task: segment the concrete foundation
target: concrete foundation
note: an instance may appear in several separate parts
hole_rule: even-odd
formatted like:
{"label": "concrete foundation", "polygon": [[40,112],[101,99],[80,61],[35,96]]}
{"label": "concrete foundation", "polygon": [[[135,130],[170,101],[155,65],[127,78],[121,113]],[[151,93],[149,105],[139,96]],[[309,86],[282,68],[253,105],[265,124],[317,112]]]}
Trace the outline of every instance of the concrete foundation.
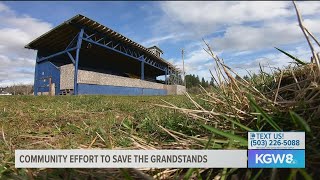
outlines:
{"label": "concrete foundation", "polygon": [[183,95],[186,91],[186,87],[181,85],[165,85],[167,90],[167,94],[170,95]]}
{"label": "concrete foundation", "polygon": [[[186,87],[179,85],[168,85],[146,81],[138,79],[130,78],[108,74],[90,71],[80,70],[78,70],[78,75],[79,91],[84,92],[80,94],[99,94],[105,90],[105,92],[112,92],[112,94],[118,94],[114,92],[122,90],[124,93],[122,94],[135,95],[133,94],[140,95],[156,95],[180,95],[186,92]],[[61,90],[74,88],[74,68],[73,64],[69,64],[60,67],[60,73],[61,71],[60,80],[60,88]],[[90,93],[90,89],[93,91]]]}

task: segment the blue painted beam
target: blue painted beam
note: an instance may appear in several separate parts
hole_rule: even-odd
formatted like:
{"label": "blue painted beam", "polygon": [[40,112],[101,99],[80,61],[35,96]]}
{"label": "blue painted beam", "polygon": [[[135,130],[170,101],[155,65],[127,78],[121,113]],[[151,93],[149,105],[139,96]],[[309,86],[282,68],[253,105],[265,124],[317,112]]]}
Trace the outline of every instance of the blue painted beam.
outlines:
{"label": "blue painted beam", "polygon": [[144,61],[141,61],[141,80],[144,80]]}
{"label": "blue painted beam", "polygon": [[113,47],[114,49],[121,44],[119,42],[117,45]]}
{"label": "blue painted beam", "polygon": [[106,38],[104,37],[102,38],[100,38],[100,39],[96,41],[98,43]]}
{"label": "blue painted beam", "polygon": [[34,83],[34,95],[37,96],[38,92],[38,80],[37,82],[38,76],[38,62],[37,62],[39,58],[39,51],[38,49],[37,53],[35,66],[35,70]]}
{"label": "blue painted beam", "polygon": [[72,48],[58,52],[54,54],[50,55],[46,57],[39,58],[36,60],[39,64],[41,62],[49,59],[63,54],[77,49],[77,47],[73,47],[75,48]]}
{"label": "blue painted beam", "polygon": [[[88,37],[89,39],[93,36],[97,34],[95,33],[91,34],[92,35],[85,34],[87,39]],[[83,28],[82,27],[82,29],[83,29]]]}
{"label": "blue painted beam", "polygon": [[[90,39],[84,38],[83,39],[83,40],[94,44],[98,45],[102,47],[104,47],[111,50],[115,51],[126,56],[128,56],[139,61],[143,61],[142,60],[129,54],[125,53],[121,51],[108,46],[100,43],[98,43]],[[151,63],[145,62],[151,66],[161,70],[165,70],[154,65],[154,63]]]}
{"label": "blue painted beam", "polygon": [[65,50],[69,49],[71,45],[72,45],[75,40],[75,38],[76,40],[79,33],[72,39],[72,40],[66,48]]}
{"label": "blue painted beam", "polygon": [[75,64],[74,77],[74,95],[77,95],[78,93],[78,80],[77,82],[78,76],[78,70],[79,58],[81,46],[83,38],[84,30],[85,29],[81,29],[79,34],[77,43],[76,56]]}
{"label": "blue painted beam", "polygon": [[165,73],[165,84],[167,84],[167,73],[168,73],[166,68]]}
{"label": "blue painted beam", "polygon": [[67,52],[67,53],[73,64],[75,64],[75,61],[72,55],[70,54],[72,53]]}
{"label": "blue painted beam", "polygon": [[[101,47],[106,47],[107,45],[107,48],[114,50],[128,56],[136,59],[139,58],[138,56],[136,57],[133,56],[134,52],[133,54],[128,46],[127,48],[123,43],[120,43],[120,44],[124,50],[125,52],[117,50],[113,48],[113,41],[115,40],[112,40],[109,38],[108,38],[103,34],[97,31],[91,29],[87,27],[81,27],[74,24],[73,24],[75,27],[80,28],[86,30],[93,31],[94,33],[90,35],[84,33],[83,40],[99,45],[103,46]],[[92,37],[96,35],[99,35],[104,37],[105,39],[109,39],[111,40],[110,41],[106,44],[101,44],[91,38]],[[161,65],[157,63],[159,66],[160,67],[153,65],[157,62],[154,62],[154,64],[146,63],[158,69],[163,70],[164,70],[164,66]],[[112,47],[108,46],[111,42],[111,46]],[[128,54],[128,51],[132,53],[130,54]],[[140,54],[139,51],[138,53]],[[97,43],[94,43],[95,42]]]}
{"label": "blue painted beam", "polygon": [[[77,28],[91,31],[94,33],[90,35],[86,34],[83,36],[83,40],[84,40],[91,43],[107,48],[115,51],[122,54],[138,60],[141,61],[139,58],[140,55],[145,53],[139,50],[137,51],[138,55],[137,57],[136,57],[132,55],[137,53],[134,50],[132,54],[128,54],[128,51],[131,48],[126,47],[123,43],[120,43],[125,52],[117,50],[113,48],[108,46],[111,42],[112,45],[110,46],[113,46],[113,42],[112,41],[116,41],[106,37],[106,35],[102,33],[92,29],[88,27],[86,27],[80,26],[76,24],[71,24]],[[91,37],[95,35],[98,35],[111,40],[107,44],[103,44],[99,43],[98,42],[93,40]],[[160,66],[158,67],[153,64],[149,63],[145,60],[146,64],[150,65],[150,66],[154,67],[163,71],[165,70],[165,66],[161,65],[159,64],[161,63],[156,63]],[[127,49],[124,48],[128,48],[128,50]]]}

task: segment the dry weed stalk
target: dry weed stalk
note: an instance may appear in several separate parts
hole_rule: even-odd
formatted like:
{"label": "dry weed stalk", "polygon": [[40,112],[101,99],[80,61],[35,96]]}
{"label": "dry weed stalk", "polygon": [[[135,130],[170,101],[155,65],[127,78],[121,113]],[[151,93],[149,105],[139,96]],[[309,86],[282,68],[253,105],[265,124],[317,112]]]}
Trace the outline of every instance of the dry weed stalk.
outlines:
{"label": "dry weed stalk", "polygon": [[[205,124],[209,124],[217,129],[224,130],[240,135],[243,135],[247,132],[240,128],[244,128],[257,128],[253,126],[259,123],[258,116],[262,117],[262,112],[253,112],[251,108],[252,106],[251,102],[248,98],[251,94],[257,102],[257,105],[261,107],[270,119],[275,113],[282,114],[288,118],[288,114],[289,110],[294,110],[305,119],[309,120],[320,116],[320,80],[318,70],[319,66],[316,64],[309,64],[301,66],[288,67],[282,70],[274,71],[272,75],[265,73],[261,70],[262,81],[257,83],[251,81],[247,81],[241,77],[229,67],[224,64],[223,60],[213,53],[212,48],[205,42],[207,47],[206,52],[211,55],[216,65],[215,71],[216,76],[211,75],[217,84],[217,86],[209,91],[200,86],[202,90],[203,94],[194,97],[187,93],[185,94],[196,109],[181,108],[171,103],[164,101],[167,104],[156,104],[157,106],[174,109],[180,111],[194,120]],[[160,128],[176,140],[177,145],[187,144],[187,147],[194,143],[202,147],[200,142],[208,141],[209,138],[204,136],[197,138],[185,135],[183,133],[174,131],[161,126]],[[213,143],[229,145],[231,141],[223,139],[215,139]],[[268,87],[263,91],[255,86],[259,84]],[[202,105],[201,101],[211,104],[209,108]],[[235,128],[234,123],[238,123],[244,126]],[[299,109],[301,102],[303,102],[303,109]],[[266,75],[271,76],[270,80],[266,80]],[[265,126],[263,125],[257,130],[260,130]],[[240,78],[233,78],[237,76]],[[233,145],[231,148],[235,148]]]}
{"label": "dry weed stalk", "polygon": [[300,27],[307,41],[310,48],[311,52],[313,56],[313,59],[317,65],[319,72],[320,74],[320,66],[319,57],[318,57],[312,44],[310,39],[309,38],[309,34],[313,39],[319,46],[320,48],[320,44],[313,34],[306,28],[307,27],[303,25],[302,18],[300,13],[295,2],[293,1],[292,1],[295,8],[296,13],[299,24]]}

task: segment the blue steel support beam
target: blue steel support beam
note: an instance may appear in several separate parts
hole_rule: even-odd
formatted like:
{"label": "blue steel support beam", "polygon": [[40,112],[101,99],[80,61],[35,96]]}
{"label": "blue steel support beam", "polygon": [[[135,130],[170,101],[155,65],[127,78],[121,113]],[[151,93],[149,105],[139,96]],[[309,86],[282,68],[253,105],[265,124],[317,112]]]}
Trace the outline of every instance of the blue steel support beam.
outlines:
{"label": "blue steel support beam", "polygon": [[[95,33],[94,33],[90,35],[86,34],[87,36],[87,38],[91,38],[93,36],[97,34]],[[82,27],[82,29],[83,29],[83,28]]]}
{"label": "blue steel support beam", "polygon": [[98,43],[106,38],[104,37],[102,38],[100,38],[100,39],[96,41]]}
{"label": "blue steel support beam", "polygon": [[[83,40],[96,45],[112,50],[117,52],[126,56],[128,56],[132,58],[137,60],[142,61],[142,60],[136,57],[129,54],[113,48],[103,44],[99,43],[96,42],[91,39],[83,38]],[[152,62],[148,63],[148,61],[145,61],[147,64],[151,66],[164,71],[164,69],[156,66],[155,65],[154,66],[155,62]]]}
{"label": "blue steel support beam", "polygon": [[67,52],[67,53],[73,64],[75,64],[75,61],[72,55],[70,54],[72,53]]}
{"label": "blue steel support beam", "polygon": [[113,48],[114,47],[109,47],[108,45],[113,42],[111,42],[111,41],[106,44],[106,45],[99,43],[96,42],[91,39],[83,38],[83,40],[97,45],[103,47],[117,52],[130,57],[133,58],[137,59],[137,60],[141,61],[141,59],[140,59],[128,54],[121,51]]}
{"label": "blue steel support beam", "polygon": [[170,69],[171,68],[167,67],[167,71],[168,79],[167,84],[171,83],[169,81],[171,74]]}
{"label": "blue steel support beam", "polygon": [[105,43],[106,46],[113,43],[112,42],[111,40],[110,43],[109,41],[106,45]]}
{"label": "blue steel support beam", "polygon": [[167,70],[168,79],[167,84],[171,83],[169,81],[171,74],[172,76],[171,69],[168,67],[166,68]]}
{"label": "blue steel support beam", "polygon": [[141,61],[141,80],[144,80],[144,61]]}
{"label": "blue steel support beam", "polygon": [[165,84],[167,84],[167,69],[165,69]]}
{"label": "blue steel support beam", "polygon": [[[121,49],[122,50],[118,50],[112,47],[115,45],[113,44],[115,40],[111,38],[111,39],[107,37],[102,33],[92,29],[88,27],[79,26],[75,24],[71,24],[73,25],[77,28],[91,31],[94,34],[89,35],[86,33],[83,34],[83,36],[82,40],[98,45],[117,52],[135,59],[141,61],[139,58],[141,56],[140,52],[142,52],[140,50],[136,51],[133,49],[131,49],[122,43],[120,43]],[[156,62],[150,61],[152,62],[148,62],[147,59],[147,57],[145,57],[145,63],[151,66],[160,70],[164,71],[166,67]],[[96,40],[95,40],[92,38],[96,36],[97,35],[104,38],[102,40],[111,40],[107,43],[98,43],[102,41],[100,40],[102,39]],[[135,55],[139,55],[137,57],[133,56]],[[130,52],[131,54],[127,53]]]}
{"label": "blue steel support beam", "polygon": [[121,44],[119,42],[117,45],[113,47],[114,49]]}
{"label": "blue steel support beam", "polygon": [[38,69],[38,62],[37,62],[39,58],[39,51],[38,49],[37,53],[35,66],[35,70],[34,85],[34,95],[37,96],[38,92],[38,79],[37,81],[38,77],[38,72],[39,74]]}
{"label": "blue steel support beam", "polygon": [[77,43],[76,56],[75,62],[74,75],[74,95],[77,95],[78,93],[78,80],[77,82],[78,76],[78,70],[79,58],[81,46],[84,32],[84,29],[81,29],[79,34]]}
{"label": "blue steel support beam", "polygon": [[72,39],[72,40],[66,48],[65,50],[69,49],[77,38],[77,37],[79,33]]}
{"label": "blue steel support beam", "polygon": [[75,48],[71,48],[57,53],[47,56],[48,57],[37,58],[37,62],[40,63],[41,62],[49,59],[63,54],[77,49],[77,47],[73,47]]}

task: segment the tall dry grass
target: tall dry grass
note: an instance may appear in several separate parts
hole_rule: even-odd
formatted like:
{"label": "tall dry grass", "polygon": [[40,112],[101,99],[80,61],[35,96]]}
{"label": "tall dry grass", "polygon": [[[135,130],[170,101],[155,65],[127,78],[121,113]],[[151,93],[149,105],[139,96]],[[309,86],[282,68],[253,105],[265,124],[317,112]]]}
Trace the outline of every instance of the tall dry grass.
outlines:
{"label": "tall dry grass", "polygon": [[[312,58],[312,62],[307,63],[278,48],[275,48],[292,59],[292,63],[284,69],[276,69],[269,73],[265,72],[260,66],[260,72],[257,76],[249,74],[250,78],[246,80],[242,78],[219,57],[215,53],[208,43],[204,42],[206,46],[205,51],[211,56],[215,63],[214,71],[210,72],[215,82],[216,86],[209,91],[200,86],[202,93],[196,96],[186,95],[194,107],[192,108],[183,108],[166,101],[161,104],[156,104],[157,106],[174,109],[184,114],[189,118],[185,121],[193,121],[195,126],[188,126],[195,129],[203,127],[203,132],[195,136],[191,136],[184,133],[172,130],[161,126],[162,130],[170,135],[176,140],[174,148],[197,148],[220,149],[247,149],[247,131],[306,131],[306,169],[273,169],[269,170],[265,169],[256,170],[223,169],[219,170],[209,169],[190,169],[187,171],[175,170],[180,172],[180,177],[195,179],[203,178],[206,179],[230,179],[234,178],[239,179],[311,179],[320,173],[320,153],[318,153],[320,133],[319,134],[320,121],[320,72],[319,53],[316,53],[311,39],[320,47],[319,42],[311,32],[305,26],[302,21],[301,15],[295,3],[293,2],[301,29],[305,36],[311,51]],[[161,173],[170,172],[168,176],[160,177],[160,179],[172,178],[177,176],[170,170],[165,170]]]}

